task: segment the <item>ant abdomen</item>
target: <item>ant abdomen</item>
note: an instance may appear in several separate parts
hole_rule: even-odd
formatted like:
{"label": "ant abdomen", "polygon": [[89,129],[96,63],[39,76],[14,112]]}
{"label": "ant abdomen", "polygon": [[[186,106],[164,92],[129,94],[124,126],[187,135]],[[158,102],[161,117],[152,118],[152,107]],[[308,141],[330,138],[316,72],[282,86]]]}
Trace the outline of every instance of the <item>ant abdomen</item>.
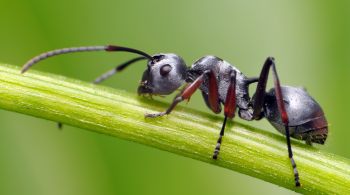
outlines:
{"label": "ant abdomen", "polygon": [[[328,124],[321,107],[304,89],[294,87],[285,86],[281,87],[283,95],[283,99],[289,120],[288,126],[290,127],[290,136],[297,139],[304,140],[309,144],[313,143],[324,144],[327,137],[328,131]],[[275,96],[275,90],[271,89],[266,95],[265,99],[264,114],[267,119],[277,130],[284,134],[285,134],[285,127],[281,119],[278,109],[277,102]]]}

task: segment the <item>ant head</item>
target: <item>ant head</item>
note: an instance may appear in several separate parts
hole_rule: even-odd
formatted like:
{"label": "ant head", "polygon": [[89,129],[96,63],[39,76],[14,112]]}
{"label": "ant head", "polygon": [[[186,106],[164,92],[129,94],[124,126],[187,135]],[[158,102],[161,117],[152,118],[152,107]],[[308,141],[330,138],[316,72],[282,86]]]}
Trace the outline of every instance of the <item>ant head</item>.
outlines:
{"label": "ant head", "polygon": [[153,59],[148,61],[148,67],[143,74],[142,79],[138,88],[138,93],[141,94],[164,95],[168,95],[177,89],[183,84],[185,80],[187,67],[183,59],[179,55],[168,53],[170,54],[157,54],[151,57]]}

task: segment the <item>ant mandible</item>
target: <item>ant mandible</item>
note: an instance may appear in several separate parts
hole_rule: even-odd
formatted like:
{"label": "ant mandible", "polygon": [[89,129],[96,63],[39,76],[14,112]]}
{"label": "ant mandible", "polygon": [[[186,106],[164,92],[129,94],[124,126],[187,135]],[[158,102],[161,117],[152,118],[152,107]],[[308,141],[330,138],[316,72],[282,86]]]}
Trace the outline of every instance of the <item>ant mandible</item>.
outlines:
{"label": "ant mandible", "polygon": [[[221,113],[221,104],[224,104],[224,119],[220,134],[216,144],[212,158],[217,159],[218,157],[227,119],[234,119],[236,108],[238,108],[239,117],[245,120],[259,120],[265,117],[276,129],[286,136],[289,157],[294,171],[295,185],[300,187],[299,174],[293,156],[290,139],[292,137],[301,140],[305,140],[307,144],[315,143],[324,144],[328,133],[328,125],[322,109],[318,103],[303,89],[289,86],[281,86],[277,73],[274,58],[268,57],[265,62],[258,78],[249,78],[229,63],[215,56],[206,56],[199,59],[189,68],[181,57],[175,54],[169,53],[163,53],[152,55],[152,56],[142,51],[126,47],[109,45],[107,46],[99,46],[77,47],[59,49],[43,53],[31,59],[23,66],[22,73],[28,70],[31,66],[40,61],[49,57],[66,53],[90,51],[121,51],[139,54],[140,56],[132,59],[116,67],[110,71],[97,78],[94,83],[99,83],[111,76],[117,72],[121,71],[131,64],[141,60],[147,60],[147,68],[143,74],[142,79],[138,88],[138,94],[159,95],[168,95],[178,89],[186,82],[188,85],[176,96],[168,109],[163,112],[152,114],[145,114],[145,117],[154,118],[169,114],[176,106],[179,103],[190,98],[197,89],[201,90],[203,98],[207,106],[216,114]],[[271,67],[274,80],[274,87],[266,93],[266,86],[270,69]],[[252,99],[249,95],[248,85],[257,82],[257,87]]]}

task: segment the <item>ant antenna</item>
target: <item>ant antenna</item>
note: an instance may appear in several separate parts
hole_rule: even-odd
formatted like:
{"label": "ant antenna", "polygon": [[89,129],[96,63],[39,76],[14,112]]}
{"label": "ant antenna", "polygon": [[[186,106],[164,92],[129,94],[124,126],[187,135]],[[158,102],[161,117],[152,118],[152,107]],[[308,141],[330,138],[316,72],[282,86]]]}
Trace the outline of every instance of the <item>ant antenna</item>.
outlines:
{"label": "ant antenna", "polygon": [[49,51],[41,54],[29,60],[23,67],[21,71],[21,73],[22,73],[26,72],[29,68],[38,62],[50,57],[63,54],[76,52],[95,51],[111,51],[109,52],[116,51],[123,51],[138,54],[150,60],[153,60],[152,56],[142,51],[130,48],[117,46],[111,45],[107,45],[109,46],[94,46],[76,47],[66,48]]}

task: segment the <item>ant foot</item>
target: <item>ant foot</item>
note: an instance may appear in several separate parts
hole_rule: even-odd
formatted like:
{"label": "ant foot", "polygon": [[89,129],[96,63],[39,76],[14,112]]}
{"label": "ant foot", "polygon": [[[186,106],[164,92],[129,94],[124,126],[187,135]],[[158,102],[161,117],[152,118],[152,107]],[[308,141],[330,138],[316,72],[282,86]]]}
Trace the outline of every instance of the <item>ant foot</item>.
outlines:
{"label": "ant foot", "polygon": [[151,114],[147,113],[145,115],[146,118],[154,118],[163,116],[167,113],[165,112],[161,112],[159,113],[155,113]]}

